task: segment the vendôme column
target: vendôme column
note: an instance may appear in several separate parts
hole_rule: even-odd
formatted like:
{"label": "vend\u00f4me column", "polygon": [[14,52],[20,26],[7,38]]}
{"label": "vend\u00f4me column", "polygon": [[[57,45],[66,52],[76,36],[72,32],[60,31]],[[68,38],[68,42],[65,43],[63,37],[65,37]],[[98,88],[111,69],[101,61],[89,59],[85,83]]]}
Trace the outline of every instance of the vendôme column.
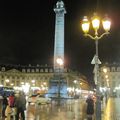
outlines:
{"label": "vend\u00f4me column", "polygon": [[64,63],[61,67],[57,62],[58,57],[59,58],[63,60],[64,62],[64,15],[66,12],[63,1],[61,0],[59,0],[59,2],[58,0],[54,9],[54,10],[56,14],[55,25],[55,36],[54,51],[54,73],[55,73],[53,77],[53,78],[50,79],[49,84],[48,97],[53,97],[58,98],[58,103],[60,103],[60,98],[63,97],[67,97],[67,84],[65,80],[63,79],[65,78],[61,78],[60,73],[61,75],[61,71],[62,73],[64,69]]}
{"label": "vend\u00f4me column", "polygon": [[[66,11],[64,6],[64,2],[61,0],[60,0],[56,3],[56,7],[54,9],[55,14],[56,12],[56,17],[55,21],[56,19],[55,24],[55,36],[54,51],[54,70],[56,73],[59,68],[58,63],[55,61],[59,58],[62,59],[64,62],[64,18]],[[64,68],[64,64],[62,67],[61,65],[61,70],[65,69]]]}

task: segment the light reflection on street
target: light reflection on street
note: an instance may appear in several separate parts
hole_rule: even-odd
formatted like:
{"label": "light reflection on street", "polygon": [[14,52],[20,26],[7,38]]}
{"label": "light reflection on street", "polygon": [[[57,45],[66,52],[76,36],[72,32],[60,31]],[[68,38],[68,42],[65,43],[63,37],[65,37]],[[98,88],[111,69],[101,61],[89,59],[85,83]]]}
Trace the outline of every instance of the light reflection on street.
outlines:
{"label": "light reflection on street", "polygon": [[104,113],[104,120],[120,120],[120,98],[110,98],[108,101],[107,106]]}
{"label": "light reflection on street", "polygon": [[27,114],[26,117],[27,115],[27,120],[33,120],[31,119],[40,120],[80,120],[80,119],[82,120],[81,115],[82,113],[81,112],[82,108],[81,110],[82,101],[78,100],[68,100],[63,102],[62,102],[60,106],[58,106],[56,102],[53,101],[52,104],[44,105],[39,105],[35,107],[35,105],[30,105],[28,106],[26,114]]}
{"label": "light reflection on street", "polygon": [[[69,100],[62,102],[60,106],[57,105],[57,102],[53,101],[52,100],[52,104],[42,105],[34,106],[36,105],[28,105],[26,115],[26,120],[85,120],[86,118],[86,107],[85,100]],[[108,101],[107,106],[106,104],[106,109],[104,109],[103,116],[102,120],[120,120],[120,98],[110,98]]]}

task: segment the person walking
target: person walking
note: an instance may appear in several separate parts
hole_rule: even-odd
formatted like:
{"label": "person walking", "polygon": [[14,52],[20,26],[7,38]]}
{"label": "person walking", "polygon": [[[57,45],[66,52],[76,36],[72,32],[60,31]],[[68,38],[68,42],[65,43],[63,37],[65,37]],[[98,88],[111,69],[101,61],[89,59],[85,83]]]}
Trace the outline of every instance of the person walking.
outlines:
{"label": "person walking", "polygon": [[16,116],[16,120],[19,120],[19,116],[21,115],[22,120],[25,120],[25,115],[24,111],[26,110],[26,101],[25,94],[22,92],[20,92],[19,96],[15,97],[15,106],[17,110]]}
{"label": "person walking", "polygon": [[5,118],[5,111],[8,104],[8,101],[6,95],[3,95],[3,96],[2,109],[2,118]]}
{"label": "person walking", "polygon": [[93,120],[94,108],[94,100],[93,100],[91,95],[89,95],[86,101],[87,105],[86,114],[87,112],[87,120]]}
{"label": "person walking", "polygon": [[12,112],[13,112],[11,107],[10,106],[9,102],[8,104],[5,111],[5,117],[6,115],[5,120],[11,120]]}
{"label": "person walking", "polygon": [[8,102],[11,108],[15,107],[14,106],[14,100],[15,102],[14,98],[15,100],[14,94],[11,94],[8,98]]}

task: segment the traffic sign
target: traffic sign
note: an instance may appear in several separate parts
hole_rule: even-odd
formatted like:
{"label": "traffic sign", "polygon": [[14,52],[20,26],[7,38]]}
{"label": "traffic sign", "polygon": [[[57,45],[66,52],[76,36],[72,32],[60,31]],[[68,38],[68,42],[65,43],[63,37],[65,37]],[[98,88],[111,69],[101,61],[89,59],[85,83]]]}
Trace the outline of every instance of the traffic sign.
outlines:
{"label": "traffic sign", "polygon": [[95,63],[100,64],[101,64],[101,62],[98,57],[99,56],[94,55],[93,60],[92,58],[91,64],[97,64]]}

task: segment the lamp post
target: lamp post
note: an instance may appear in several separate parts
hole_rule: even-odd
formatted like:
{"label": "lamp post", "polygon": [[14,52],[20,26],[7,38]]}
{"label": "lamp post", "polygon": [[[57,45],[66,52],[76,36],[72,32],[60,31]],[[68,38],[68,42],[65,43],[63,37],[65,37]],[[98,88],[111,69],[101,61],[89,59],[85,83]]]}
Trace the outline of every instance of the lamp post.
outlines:
{"label": "lamp post", "polygon": [[95,46],[96,50],[95,55],[92,61],[92,64],[95,64],[94,73],[94,79],[96,83],[96,94],[97,98],[96,105],[96,120],[101,120],[101,103],[100,96],[101,98],[100,94],[99,85],[100,85],[99,76],[99,64],[101,64],[101,63],[98,56],[98,40],[102,38],[104,35],[108,35],[109,33],[111,23],[107,16],[102,20],[103,28],[106,31],[103,33],[99,36],[98,37],[98,32],[100,25],[100,19],[95,12],[93,18],[92,16],[92,21],[91,21],[93,29],[94,29],[94,35],[90,35],[89,32],[90,22],[87,17],[88,16],[84,16],[82,23],[82,29],[84,33],[85,37],[89,37],[94,40],[95,40]]}
{"label": "lamp post", "polygon": [[59,74],[58,75],[59,78],[58,83],[58,105],[60,105],[60,99],[61,95],[60,97],[60,92],[61,82],[60,84],[61,80],[61,76],[60,75],[62,70],[61,69],[61,68],[63,65],[64,64],[63,59],[58,57],[56,60],[58,67],[59,70],[58,71]]}

